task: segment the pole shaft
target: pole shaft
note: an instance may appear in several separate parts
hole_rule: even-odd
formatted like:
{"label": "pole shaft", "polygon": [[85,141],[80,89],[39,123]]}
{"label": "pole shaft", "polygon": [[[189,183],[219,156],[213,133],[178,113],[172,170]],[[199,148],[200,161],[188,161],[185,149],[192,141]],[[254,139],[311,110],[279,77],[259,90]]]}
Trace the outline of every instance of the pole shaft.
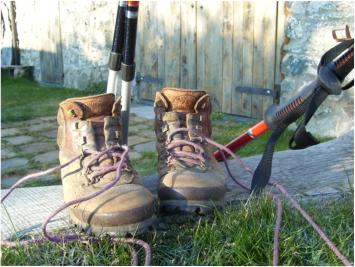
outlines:
{"label": "pole shaft", "polygon": [[121,93],[122,97],[121,102],[122,107],[121,111],[122,121],[122,142],[125,146],[128,144],[129,115],[130,110],[131,94],[131,82],[133,81],[135,74],[135,65],[134,61],[137,29],[138,13],[138,9],[139,1],[128,1],[127,8],[125,14],[126,17],[125,22],[125,34],[123,51],[122,60],[122,82]]}

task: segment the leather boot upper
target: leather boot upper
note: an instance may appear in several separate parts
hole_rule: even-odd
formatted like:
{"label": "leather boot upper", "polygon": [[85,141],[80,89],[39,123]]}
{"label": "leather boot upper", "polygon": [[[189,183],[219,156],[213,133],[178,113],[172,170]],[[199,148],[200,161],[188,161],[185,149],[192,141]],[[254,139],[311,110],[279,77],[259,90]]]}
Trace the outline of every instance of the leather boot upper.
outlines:
{"label": "leather boot upper", "polygon": [[[115,100],[113,93],[94,96],[68,99],[60,103],[57,119],[59,124],[57,141],[60,151],[60,161],[62,165],[75,156],[82,154],[81,159],[62,169],[61,173],[63,185],[65,202],[76,199],[96,192],[115,178],[116,170],[111,171],[103,175],[97,175],[102,168],[110,167],[120,159],[112,155],[104,155],[96,162],[92,162],[94,155],[108,148],[113,145],[120,145],[121,139],[120,99]],[[128,159],[120,180],[114,187],[97,197],[74,206],[70,210],[70,214],[79,220],[93,225],[112,226],[131,224],[152,216],[153,212],[153,195],[141,184]]]}
{"label": "leather boot upper", "polygon": [[[165,88],[161,92],[157,92],[155,100],[155,111],[156,115],[155,128],[157,139],[158,161],[158,173],[161,178],[159,196],[161,198],[182,198],[198,200],[203,200],[207,198],[218,199],[224,196],[225,191],[224,180],[224,176],[213,156],[212,149],[206,142],[200,142],[200,136],[211,137],[211,122],[210,118],[211,110],[211,103],[209,95],[205,91],[199,90],[189,90],[174,88]],[[177,133],[171,138],[174,140],[187,140],[195,143],[204,150],[202,154],[203,160],[195,164],[190,164],[180,160],[179,157],[174,157],[174,151],[169,151],[168,147],[171,140],[168,140],[169,134],[175,130],[181,128],[186,128],[192,130],[187,133]],[[189,152],[197,152],[190,146],[181,146],[178,150]]]}

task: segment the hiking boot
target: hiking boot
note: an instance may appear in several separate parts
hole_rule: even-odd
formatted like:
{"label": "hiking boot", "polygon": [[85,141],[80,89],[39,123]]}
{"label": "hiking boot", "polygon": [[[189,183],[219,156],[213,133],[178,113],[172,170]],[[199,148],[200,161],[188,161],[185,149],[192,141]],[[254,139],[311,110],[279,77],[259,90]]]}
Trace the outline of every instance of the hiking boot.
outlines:
{"label": "hiking boot", "polygon": [[[62,169],[61,173],[65,203],[97,192],[114,180],[116,175],[116,166],[120,159],[117,151],[113,153],[102,153],[107,149],[114,146],[121,149],[120,99],[116,100],[114,94],[104,94],[100,95],[68,99],[60,103],[57,117],[59,126],[57,140],[59,151],[60,164],[65,164],[73,158],[81,154],[81,158]],[[108,232],[123,235],[127,233],[133,234],[143,232],[152,224],[154,217],[153,195],[140,182],[128,159],[123,169],[121,177],[118,183],[108,190],[92,199],[69,207],[70,217],[74,224],[90,232],[97,234]]]}
{"label": "hiking boot", "polygon": [[158,170],[160,181],[158,193],[161,207],[163,211],[172,212],[176,210],[190,212],[205,213],[211,210],[215,206],[223,203],[224,197],[226,191],[224,174],[213,156],[212,147],[203,140],[202,136],[211,137],[211,123],[210,119],[211,107],[210,98],[205,91],[197,90],[191,90],[172,88],[166,88],[156,93],[155,104],[155,130],[157,138],[158,164]]}

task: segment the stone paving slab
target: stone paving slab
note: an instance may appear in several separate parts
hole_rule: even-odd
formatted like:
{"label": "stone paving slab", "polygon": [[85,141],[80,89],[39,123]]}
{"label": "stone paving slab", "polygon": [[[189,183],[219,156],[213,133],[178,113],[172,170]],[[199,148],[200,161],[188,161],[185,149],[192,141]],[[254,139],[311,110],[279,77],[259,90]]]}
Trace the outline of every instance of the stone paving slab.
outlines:
{"label": "stone paving slab", "polygon": [[16,156],[16,153],[10,148],[5,148],[3,145],[1,148],[1,157],[2,161],[4,159],[12,158]]}
{"label": "stone paving slab", "polygon": [[37,154],[43,152],[45,152],[56,149],[56,144],[53,142],[40,142],[38,143],[34,143],[23,145],[21,148],[21,152],[27,153],[30,154]]}
{"label": "stone paving slab", "polygon": [[35,161],[39,161],[37,162],[45,163],[58,162],[59,160],[59,155],[57,150],[53,151],[50,151],[45,153],[39,154],[32,159]]}
{"label": "stone paving slab", "polygon": [[22,135],[21,136],[11,137],[1,139],[8,143],[12,145],[19,145],[31,142],[34,140],[32,136]]}
{"label": "stone paving slab", "polygon": [[39,124],[35,124],[28,127],[25,129],[28,130],[30,132],[36,132],[48,130],[52,129],[56,129],[57,128],[57,124],[52,123],[48,122],[43,122]]}
{"label": "stone paving slab", "polygon": [[156,142],[154,141],[150,141],[152,142],[138,144],[135,146],[133,147],[134,151],[141,152],[156,152]]}
{"label": "stone paving slab", "polygon": [[11,170],[17,168],[26,166],[28,162],[28,160],[24,158],[11,158],[13,159],[2,160],[1,163],[1,168],[2,172],[5,171]]}
{"label": "stone paving slab", "polygon": [[153,106],[146,106],[140,105],[138,106],[132,106],[130,111],[132,112],[130,113],[136,114],[136,116],[150,120],[153,120],[155,117],[154,109]]}
{"label": "stone paving slab", "polygon": [[18,128],[5,128],[7,129],[2,129],[1,132],[1,137],[6,137],[10,136],[19,135],[21,134],[21,130]]}

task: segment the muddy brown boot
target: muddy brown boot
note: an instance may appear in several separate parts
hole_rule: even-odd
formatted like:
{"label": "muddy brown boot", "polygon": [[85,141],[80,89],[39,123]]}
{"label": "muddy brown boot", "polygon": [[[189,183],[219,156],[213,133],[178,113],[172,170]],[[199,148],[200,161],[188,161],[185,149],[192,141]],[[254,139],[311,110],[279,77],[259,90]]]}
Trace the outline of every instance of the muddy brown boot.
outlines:
{"label": "muddy brown boot", "polygon": [[224,175],[217,162],[213,157],[212,148],[201,139],[201,136],[211,137],[211,123],[210,119],[211,107],[210,99],[205,91],[180,89],[174,88],[165,88],[161,92],[157,92],[155,100],[155,128],[157,139],[158,161],[158,170],[160,178],[160,182],[158,194],[162,210],[173,212],[176,210],[191,212],[204,213],[209,211],[215,206],[223,203],[224,197],[226,190],[224,180]]}
{"label": "muddy brown boot", "polygon": [[[113,146],[119,147],[121,139],[120,108],[121,110],[120,99],[116,100],[113,94],[105,94],[94,96],[68,99],[60,103],[58,114],[58,121],[59,125],[57,141],[60,149],[59,156],[62,165],[81,153],[82,157],[63,169],[61,173],[64,193],[64,198],[66,202],[96,193],[115,179],[116,173],[115,164],[120,161],[118,153],[99,153]],[[104,232],[109,232],[123,235],[127,233],[133,234],[143,232],[153,223],[154,215],[153,195],[139,181],[136,173],[132,168],[128,160],[121,177],[117,184],[97,197],[70,207],[69,212],[71,220],[78,226],[88,231],[98,234]]]}

